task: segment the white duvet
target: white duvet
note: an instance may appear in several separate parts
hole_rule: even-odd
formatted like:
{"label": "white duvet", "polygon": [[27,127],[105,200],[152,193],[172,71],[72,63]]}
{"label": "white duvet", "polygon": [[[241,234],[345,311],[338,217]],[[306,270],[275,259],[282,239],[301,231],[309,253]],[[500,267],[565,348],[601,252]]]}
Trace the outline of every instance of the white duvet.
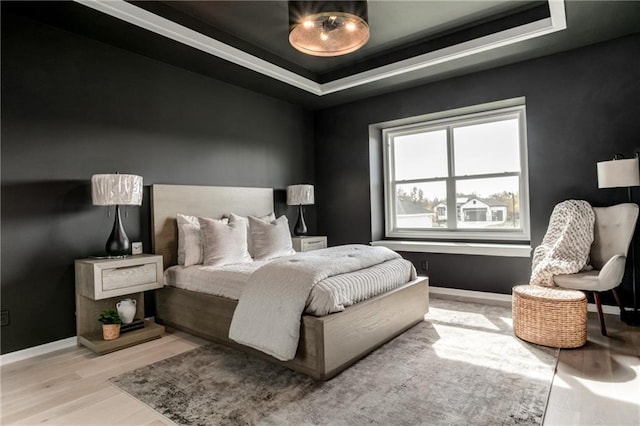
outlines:
{"label": "white duvet", "polygon": [[[327,278],[317,283],[312,289],[307,300],[304,313],[317,316],[323,316],[333,313],[343,311],[346,307],[394,289],[415,278],[415,269],[409,261],[401,258],[398,258],[351,273],[343,274]],[[165,272],[165,285],[186,290],[223,297],[235,300],[239,299],[252,273],[269,261],[255,261],[250,263],[212,267],[212,266],[195,265],[187,267],[176,265],[168,268]]]}
{"label": "white duvet", "polygon": [[274,260],[256,270],[251,276],[239,300],[230,327],[229,338],[239,343],[259,350],[283,361],[294,359],[299,339],[301,317],[311,290],[316,284],[326,278],[349,273],[374,266],[401,257],[396,253],[383,247],[375,247],[360,245],[347,245],[309,252]]}

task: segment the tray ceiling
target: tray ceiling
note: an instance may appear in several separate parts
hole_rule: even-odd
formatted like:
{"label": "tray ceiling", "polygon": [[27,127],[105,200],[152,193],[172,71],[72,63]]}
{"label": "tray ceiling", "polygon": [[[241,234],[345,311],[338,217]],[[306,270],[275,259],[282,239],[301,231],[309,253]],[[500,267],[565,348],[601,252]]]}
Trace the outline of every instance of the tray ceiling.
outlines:
{"label": "tray ceiling", "polygon": [[311,57],[296,51],[288,45],[287,1],[259,1],[213,2],[181,1],[142,2],[75,0],[79,3],[137,26],[283,82],[318,96],[322,96],[482,52],[565,29],[566,23],[563,0],[556,0],[547,2],[481,1],[458,2],[454,1],[372,1],[369,8],[371,41],[360,51],[342,57],[322,58]]}
{"label": "tray ceiling", "polygon": [[288,45],[287,1],[167,1],[77,0],[73,2],[2,2],[2,10],[17,13],[165,63],[314,109],[327,107],[413,86],[551,54],[640,32],[640,1],[593,1],[555,0],[541,1],[487,0],[461,1],[369,1],[371,39],[361,50],[341,57],[325,58],[306,56]]}

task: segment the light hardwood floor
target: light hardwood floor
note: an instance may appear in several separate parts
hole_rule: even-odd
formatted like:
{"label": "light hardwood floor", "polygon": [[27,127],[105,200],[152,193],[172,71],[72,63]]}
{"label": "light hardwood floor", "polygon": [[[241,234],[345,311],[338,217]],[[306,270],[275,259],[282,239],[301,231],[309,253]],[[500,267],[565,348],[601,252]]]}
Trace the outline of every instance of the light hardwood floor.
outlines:
{"label": "light hardwood floor", "polygon": [[[96,355],[84,348],[70,348],[1,367],[1,414],[0,421],[1,425],[20,424],[90,425],[99,424],[122,425],[169,425],[173,423],[147,406],[110,384],[107,379],[114,376],[200,346],[205,341],[180,332],[172,332],[159,339],[101,356]],[[589,341],[585,347],[572,350],[562,350],[547,409],[545,425],[640,425],[640,329],[626,326],[613,316],[606,317],[611,337],[605,338],[600,335],[597,317],[589,313]]]}
{"label": "light hardwood floor", "polygon": [[606,324],[609,337],[601,336],[597,315],[589,312],[588,323],[588,342],[583,348],[568,350],[561,350],[557,369],[550,395],[544,424],[549,426],[556,425],[640,425],[640,327],[631,327],[621,322],[618,316],[606,315]]}

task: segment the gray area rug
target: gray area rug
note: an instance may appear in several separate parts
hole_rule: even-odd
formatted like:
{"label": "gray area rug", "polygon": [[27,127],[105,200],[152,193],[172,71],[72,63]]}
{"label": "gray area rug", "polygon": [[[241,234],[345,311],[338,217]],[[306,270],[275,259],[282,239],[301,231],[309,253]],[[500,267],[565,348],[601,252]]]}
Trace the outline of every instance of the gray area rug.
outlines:
{"label": "gray area rug", "polygon": [[541,424],[557,360],[558,350],[527,344],[512,335],[510,308],[433,299],[426,320],[380,348],[330,381],[320,382],[218,344],[211,344],[112,378],[113,383],[177,423],[187,425],[247,424],[297,425],[484,425]]}

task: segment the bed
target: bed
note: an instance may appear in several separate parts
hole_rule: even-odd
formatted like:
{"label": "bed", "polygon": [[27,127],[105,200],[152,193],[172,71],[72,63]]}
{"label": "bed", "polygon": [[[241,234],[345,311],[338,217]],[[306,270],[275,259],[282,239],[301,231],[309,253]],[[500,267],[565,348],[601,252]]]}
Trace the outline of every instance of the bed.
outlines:
{"label": "bed", "polygon": [[[261,352],[229,340],[229,328],[238,302],[232,299],[169,286],[156,291],[156,320],[167,326],[234,347],[308,375],[318,380],[327,380],[345,369],[381,345],[423,320],[428,308],[428,278],[419,277],[395,289],[348,307],[344,311],[320,317],[309,315],[302,315],[300,338],[295,358],[288,361],[280,361]],[[175,185],[153,185],[151,189],[152,229],[153,252],[163,256],[164,268],[177,265],[177,236],[176,213],[217,218],[232,212],[246,216],[262,216],[274,210],[274,194],[271,188],[252,188]]]}

